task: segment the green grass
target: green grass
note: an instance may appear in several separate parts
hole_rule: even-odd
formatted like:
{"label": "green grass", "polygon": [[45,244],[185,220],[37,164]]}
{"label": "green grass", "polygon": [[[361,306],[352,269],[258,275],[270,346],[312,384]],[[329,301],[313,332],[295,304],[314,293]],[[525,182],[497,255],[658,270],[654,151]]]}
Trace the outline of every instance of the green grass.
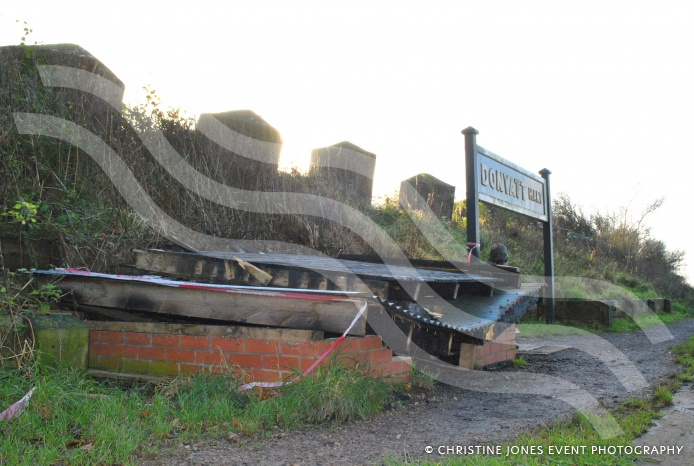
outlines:
{"label": "green grass", "polygon": [[366,377],[363,368],[349,368],[334,363],[318,369],[314,377],[305,378],[294,385],[259,394],[251,390],[242,393],[237,390],[241,382],[230,374],[201,374],[189,379],[180,379],[171,384],[129,389],[90,379],[84,373],[65,369],[57,370],[36,365],[19,369],[0,368],[0,409],[4,409],[18,400],[35,385],[36,391],[27,410],[11,421],[0,421],[0,464],[138,464],[143,456],[152,455],[165,446],[168,438],[178,442],[228,436],[230,431],[240,436],[262,437],[283,429],[295,429],[306,425],[346,421],[370,416],[394,402],[394,387],[382,379]]}
{"label": "green grass", "polygon": [[524,367],[528,364],[526,360],[525,359],[521,357],[518,357],[513,359],[513,365],[516,367]]}
{"label": "green grass", "polygon": [[517,327],[522,337],[535,337],[542,336],[565,335],[578,335],[590,331],[587,327],[572,325],[565,325],[561,323],[550,324],[546,324],[544,320],[538,320],[536,321],[527,321],[517,325]]}
{"label": "green grass", "polygon": [[623,333],[634,331],[639,329],[661,324],[669,325],[680,321],[684,319],[694,317],[691,313],[685,310],[675,307],[670,313],[662,312],[654,313],[650,312],[639,315],[634,319],[627,317],[621,317],[614,319],[611,326],[605,329],[608,331]]}
{"label": "green grass", "polygon": [[[577,413],[570,420],[558,421],[544,428],[525,434],[501,446],[502,456],[484,456],[480,455],[460,456],[438,456],[435,452],[430,460],[419,462],[412,462],[405,453],[401,458],[389,457],[385,462],[386,466],[413,465],[429,466],[482,465],[507,466],[512,465],[608,465],[625,466],[632,465],[637,458],[635,454],[616,454],[592,452],[592,447],[630,446],[633,440],[647,430],[653,419],[658,417],[661,409],[673,403],[673,394],[679,387],[682,381],[691,381],[694,376],[694,335],[689,341],[674,348],[673,352],[676,356],[676,361],[682,365],[682,371],[677,377],[656,388],[650,397],[642,399],[631,399],[619,405],[611,413],[623,431],[622,435],[609,439],[602,439],[586,417]],[[550,446],[576,447],[578,454],[549,454]],[[507,447],[534,448],[536,452],[543,451],[535,454],[506,454]],[[581,447],[586,447],[582,452]]]}
{"label": "green grass", "polygon": [[597,324],[591,326],[574,323],[565,323],[557,322],[553,324],[546,324],[544,319],[525,320],[517,326],[522,336],[529,337],[563,335],[577,335],[586,332],[602,331],[606,332],[625,333],[660,324],[670,325],[685,319],[694,317],[694,312],[686,308],[682,303],[675,301],[672,305],[672,312],[650,312],[639,314],[636,320],[626,316],[613,319],[612,324],[608,327]]}

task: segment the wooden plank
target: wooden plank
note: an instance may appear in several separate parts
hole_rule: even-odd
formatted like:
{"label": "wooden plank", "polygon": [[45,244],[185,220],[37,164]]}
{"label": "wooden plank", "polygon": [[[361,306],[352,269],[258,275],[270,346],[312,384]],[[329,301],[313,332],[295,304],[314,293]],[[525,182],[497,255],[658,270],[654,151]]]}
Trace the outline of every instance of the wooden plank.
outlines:
{"label": "wooden plank", "polygon": [[130,312],[119,310],[120,309],[105,308],[94,306],[76,304],[77,311],[89,314],[97,314],[116,321],[135,322],[156,322],[151,318],[143,317],[137,314]]}
{"label": "wooden plank", "polygon": [[[425,269],[429,269],[459,273],[461,272],[471,274],[478,275],[499,280],[499,282],[493,282],[494,286],[501,287],[512,287],[519,288],[521,285],[521,280],[520,269],[517,267],[484,263],[420,259],[409,259],[405,261],[398,259],[386,259],[387,263],[400,266],[408,266]],[[377,256],[353,255],[339,255],[338,259],[350,260],[360,262],[383,264],[384,260]]]}
{"label": "wooden plank", "polygon": [[[68,294],[66,300],[79,304],[139,312],[145,312],[192,317],[251,324],[342,333],[347,329],[360,307],[367,302],[367,298],[355,293],[341,295],[336,292],[296,291],[279,289],[275,291],[246,289],[235,289],[218,285],[214,287],[191,283],[182,287],[164,286],[147,282],[90,277],[86,275],[64,275],[57,286]],[[366,313],[349,332],[354,335],[365,335]]]}
{"label": "wooden plank", "polygon": [[[492,283],[500,281],[492,277],[477,275],[455,271],[446,271],[430,269],[417,269],[410,266],[391,265],[334,259],[326,257],[287,254],[209,253],[203,255],[187,253],[160,251],[155,250],[149,251],[134,250],[136,265],[141,264],[146,265],[145,269],[152,270],[156,269],[146,268],[158,262],[169,264],[180,260],[182,264],[203,258],[213,264],[215,259],[220,260],[232,260],[236,258],[246,261],[270,273],[269,268],[280,268],[294,270],[310,271],[321,274],[331,280],[340,282],[346,277],[353,275],[372,280],[391,281],[415,281],[431,283],[436,282],[445,283],[468,282],[482,281]],[[144,257],[149,254],[155,255],[159,257],[157,261]],[[159,270],[166,274],[165,268],[159,265]],[[180,270],[184,270],[183,265]]]}
{"label": "wooden plank", "polygon": [[[229,260],[188,253],[182,253],[154,250],[133,250],[135,268],[149,272],[186,279],[192,278],[210,283],[222,283],[257,286],[265,285],[253,277],[234,260]],[[307,270],[297,266],[274,266],[255,262],[254,266],[272,276],[269,286],[304,289],[358,291],[385,298],[388,291],[388,282],[381,280],[360,279],[349,271],[336,272]]]}

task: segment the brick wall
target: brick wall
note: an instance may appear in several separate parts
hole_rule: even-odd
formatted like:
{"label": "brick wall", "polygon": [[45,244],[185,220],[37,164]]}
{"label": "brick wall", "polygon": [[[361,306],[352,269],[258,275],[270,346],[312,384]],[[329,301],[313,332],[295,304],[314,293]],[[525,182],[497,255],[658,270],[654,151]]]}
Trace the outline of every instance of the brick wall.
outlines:
{"label": "brick wall", "polygon": [[[325,339],[322,332],[316,331],[191,325],[107,322],[89,322],[89,369],[107,371],[164,376],[184,376],[201,370],[220,371],[229,366],[249,381],[276,382],[288,379],[307,368],[334,343],[335,338]],[[370,367],[373,374],[388,376],[400,382],[409,376],[411,360],[405,357],[394,357],[391,350],[383,346],[380,336],[346,337],[331,354],[351,365],[358,363]],[[329,362],[329,357],[320,364]]]}
{"label": "brick wall", "polygon": [[516,324],[497,324],[496,328],[498,332],[492,341],[487,341],[482,345],[477,345],[462,343],[461,348],[459,366],[471,369],[481,368],[513,360],[517,355],[516,332]]}

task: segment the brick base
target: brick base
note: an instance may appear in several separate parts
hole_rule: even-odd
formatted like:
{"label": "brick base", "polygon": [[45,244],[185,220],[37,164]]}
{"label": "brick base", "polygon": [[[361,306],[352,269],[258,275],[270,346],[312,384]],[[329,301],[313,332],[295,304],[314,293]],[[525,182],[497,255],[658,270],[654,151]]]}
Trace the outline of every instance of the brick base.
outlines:
{"label": "brick base", "polygon": [[495,335],[493,341],[487,341],[482,345],[469,344],[465,343],[461,344],[459,366],[471,369],[477,369],[511,361],[517,356],[516,334],[516,324],[497,324],[495,328],[499,333]]}
{"label": "brick base", "polygon": [[[173,377],[189,375],[202,370],[216,372],[231,369],[247,381],[276,382],[291,379],[299,371],[304,371],[334,343],[336,339],[324,339],[322,332],[298,330],[268,329],[249,327],[233,327],[168,324],[151,324],[112,322],[87,322],[89,329],[89,369]],[[397,382],[407,381],[410,373],[411,359],[404,357],[394,357],[391,350],[384,347],[379,336],[346,337],[320,365],[328,364],[333,356],[350,366],[361,365],[369,369],[374,376],[385,376]]]}

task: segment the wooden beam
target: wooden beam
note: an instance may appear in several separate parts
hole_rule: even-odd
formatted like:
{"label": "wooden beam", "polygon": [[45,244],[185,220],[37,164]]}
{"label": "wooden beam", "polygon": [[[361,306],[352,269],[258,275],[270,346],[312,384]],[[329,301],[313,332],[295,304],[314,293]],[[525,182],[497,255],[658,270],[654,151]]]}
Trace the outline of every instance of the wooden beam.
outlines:
{"label": "wooden beam", "polygon": [[[333,293],[325,295],[315,291],[303,292],[279,289],[272,291],[258,291],[248,288],[242,290],[220,289],[234,287],[213,287],[197,284],[181,287],[173,287],[138,281],[126,281],[65,274],[57,286],[67,294],[66,299],[77,304],[130,311],[203,318],[231,322],[341,333],[345,331],[361,306],[367,302],[367,298]],[[364,335],[366,327],[365,314],[349,333],[355,335]]]}

